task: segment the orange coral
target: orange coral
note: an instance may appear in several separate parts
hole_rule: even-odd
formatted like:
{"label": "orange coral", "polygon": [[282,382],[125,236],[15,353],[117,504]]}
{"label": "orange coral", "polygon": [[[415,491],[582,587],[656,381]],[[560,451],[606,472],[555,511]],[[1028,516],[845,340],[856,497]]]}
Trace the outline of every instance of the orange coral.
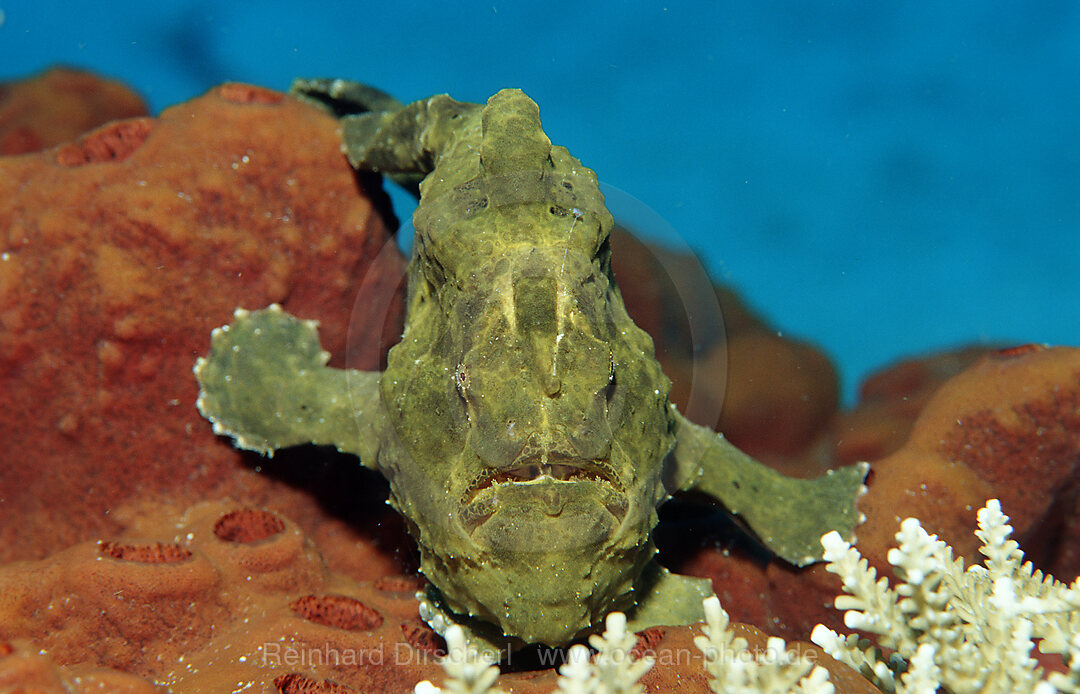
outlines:
{"label": "orange coral", "polygon": [[102,127],[89,136],[81,139],[76,143],[60,147],[56,152],[56,160],[59,165],[66,167],[73,167],[96,163],[120,162],[128,158],[148,137],[153,126],[153,119],[142,118],[116,122]]}
{"label": "orange coral", "polygon": [[[166,110],[159,118],[116,121],[52,152],[0,159],[0,392],[5,393],[0,429],[9,457],[0,474],[0,559],[40,556],[102,533],[124,532],[128,516],[142,504],[167,504],[177,511],[200,498],[234,494],[259,504],[272,498],[304,523],[326,515],[317,502],[274,478],[253,474],[243,456],[218,441],[193,407],[198,388],[190,371],[196,355],[206,350],[211,329],[225,322],[239,304],[256,308],[278,300],[298,315],[322,320],[323,338],[340,363],[376,369],[389,342],[400,332],[400,281],[404,262],[340,152],[336,121],[318,110],[265,89],[226,84],[197,99]],[[365,541],[338,521],[319,526],[324,535]],[[381,571],[393,565],[368,561],[367,570]]]}
{"label": "orange coral", "polygon": [[[885,555],[901,518],[918,517],[929,531],[937,533],[963,555],[974,556],[975,511],[989,498],[1000,498],[1010,512],[1017,535],[1034,564],[1057,575],[1072,576],[1080,572],[1080,516],[1073,501],[1080,478],[1080,348],[1010,350],[1005,353],[968,350],[899,365],[869,380],[864,388],[866,416],[859,410],[842,415],[835,429],[837,439],[864,441],[868,450],[892,451],[872,463],[868,492],[858,503],[868,520],[857,529],[858,547],[871,563],[888,573]],[[684,573],[713,577],[715,590],[734,619],[770,625],[770,629],[788,638],[799,638],[819,622],[839,628],[839,615],[829,607],[840,583],[819,565],[798,572],[776,562],[765,564],[744,545],[722,549],[703,548],[677,568]],[[834,449],[846,455],[852,450],[847,443]],[[880,426],[894,427],[883,435]]]}
{"label": "orange coral", "polygon": [[[358,667],[350,660],[401,660],[392,670],[401,684],[431,676],[437,668],[405,643],[399,626],[414,617],[417,605],[411,597],[395,596],[330,572],[296,525],[270,512],[219,502],[196,505],[179,519],[169,517],[147,518],[140,530],[154,540],[115,540],[83,543],[39,562],[8,564],[0,569],[0,643],[21,638],[48,652],[62,679],[70,675],[72,666],[87,663],[165,683],[175,691],[216,691],[240,680],[262,681],[266,687],[282,676],[329,678],[366,689],[385,674]],[[238,515],[255,513],[274,518],[282,529],[251,543],[237,543],[215,531]],[[8,665],[0,659],[0,682]]]}
{"label": "orange coral", "polygon": [[296,614],[312,622],[345,630],[368,630],[376,628],[382,624],[383,618],[377,611],[350,597],[338,595],[330,595],[319,597],[312,595],[307,595],[293,602],[290,606]]}
{"label": "orange coral", "polygon": [[72,140],[81,133],[115,119],[133,118],[147,114],[147,109],[141,98],[124,85],[81,71],[65,68],[53,68],[29,79],[0,85],[0,155],[15,155],[37,151]]}
{"label": "orange coral", "polygon": [[837,408],[839,397],[838,377],[830,360],[815,347],[780,335],[760,317],[752,312],[732,290],[714,285],[695,258],[645,244],[618,227],[612,235],[612,266],[630,315],[654,340],[657,357],[672,382],[671,400],[694,422],[722,431],[737,447],[788,474],[811,476],[824,472],[823,465],[810,465],[803,454],[824,433]]}
{"label": "orange coral", "polygon": [[224,541],[243,543],[256,542],[273,536],[280,532],[284,529],[284,525],[278,517],[268,512],[257,509],[240,509],[220,517],[214,528],[214,534]]}

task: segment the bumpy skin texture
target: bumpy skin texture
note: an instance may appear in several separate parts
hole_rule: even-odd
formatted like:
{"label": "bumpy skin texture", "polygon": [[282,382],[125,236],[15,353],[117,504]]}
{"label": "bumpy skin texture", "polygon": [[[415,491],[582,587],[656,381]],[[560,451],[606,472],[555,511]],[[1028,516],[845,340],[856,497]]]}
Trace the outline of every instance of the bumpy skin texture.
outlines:
{"label": "bumpy skin texture", "polygon": [[700,620],[700,598],[711,591],[707,581],[669,574],[655,563],[651,535],[657,508],[670,494],[693,487],[740,515],[776,554],[796,564],[820,559],[819,537],[832,528],[851,538],[866,465],[852,466],[815,480],[792,480],[758,464],[712,432],[686,421],[668,401],[669,382],[654,357],[652,341],[628,316],[611,272],[608,239],[613,222],[592,172],[543,133],[536,104],[518,90],[502,90],[482,106],[437,96],[402,107],[384,94],[350,82],[318,80],[294,84],[294,91],[333,109],[342,119],[347,156],[356,168],[389,174],[409,184],[408,176],[423,175],[414,223],[416,235],[410,267],[406,329],[382,374],[329,369],[313,325],[273,308],[251,313],[239,310],[234,324],[215,331],[208,359],[198,361],[201,412],[240,446],[265,452],[309,441],[335,445],[383,473],[391,483],[391,503],[405,516],[421,548],[422,570],[437,589],[431,602],[481,635],[562,646],[595,628],[612,608],[630,611],[633,628]]}

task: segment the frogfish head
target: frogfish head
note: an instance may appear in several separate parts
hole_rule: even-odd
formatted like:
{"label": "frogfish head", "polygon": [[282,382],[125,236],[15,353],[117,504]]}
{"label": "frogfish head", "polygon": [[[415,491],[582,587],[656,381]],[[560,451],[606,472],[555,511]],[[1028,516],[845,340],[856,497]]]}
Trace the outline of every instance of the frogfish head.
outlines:
{"label": "frogfish head", "polygon": [[659,471],[673,443],[667,381],[654,357],[651,341],[626,315],[621,299],[599,260],[559,248],[507,247],[455,289],[454,301],[432,296],[424,329],[410,330],[392,351],[382,385],[400,448],[388,473],[397,505],[409,520],[421,545],[423,569],[453,609],[499,624],[507,635],[561,646],[598,623],[609,610],[626,606],[636,577],[654,552],[649,536],[656,521],[655,507],[666,496]]}

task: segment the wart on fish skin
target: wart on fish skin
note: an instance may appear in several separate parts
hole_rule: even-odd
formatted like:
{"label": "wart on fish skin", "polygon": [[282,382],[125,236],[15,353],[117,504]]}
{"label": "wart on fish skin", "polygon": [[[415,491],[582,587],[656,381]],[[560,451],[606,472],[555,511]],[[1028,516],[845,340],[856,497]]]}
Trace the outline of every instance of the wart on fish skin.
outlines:
{"label": "wart on fish skin", "polygon": [[405,517],[421,551],[421,570],[433,585],[423,611],[437,628],[451,621],[464,624],[476,643],[498,646],[529,643],[563,646],[601,627],[608,611],[627,611],[633,630],[702,620],[701,598],[712,593],[710,581],[669,573],[657,564],[651,535],[658,507],[673,494],[693,488],[742,519],[771,551],[797,566],[821,560],[820,536],[833,529],[849,540],[861,516],[855,507],[868,466],[861,462],[810,480],[786,477],[744,455],[720,435],[687,421],[668,399],[670,384],[655,358],[652,341],[627,315],[610,266],[609,234],[614,223],[592,172],[542,131],[537,105],[518,89],[503,89],[481,106],[439,95],[404,106],[371,87],[340,80],[299,80],[292,91],[341,117],[346,156],[356,169],[381,172],[419,191],[403,339],[390,350],[383,373],[328,368],[313,323],[291,317],[276,306],[253,312],[238,310],[231,327],[213,332],[210,353],[195,366],[201,413],[239,446],[271,455],[277,449],[304,443],[331,444],[387,476],[393,506]]}

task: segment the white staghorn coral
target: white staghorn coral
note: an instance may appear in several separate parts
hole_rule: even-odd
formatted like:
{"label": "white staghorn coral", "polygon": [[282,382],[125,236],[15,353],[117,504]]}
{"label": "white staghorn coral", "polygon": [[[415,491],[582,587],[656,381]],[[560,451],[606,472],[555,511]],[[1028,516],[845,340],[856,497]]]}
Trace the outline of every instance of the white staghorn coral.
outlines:
{"label": "white staghorn coral", "polygon": [[755,656],[749,649],[746,639],[736,637],[728,627],[729,618],[716,597],[712,596],[704,600],[706,623],[703,629],[705,635],[696,637],[695,644],[704,654],[708,671],[711,676],[710,686],[714,692],[726,694],[752,694],[763,692],[802,694],[832,694],[834,690],[826,670],[788,652],[782,638],[770,638],[767,643],[766,652]]}
{"label": "white staghorn coral", "polygon": [[[836,598],[836,607],[845,611],[845,625],[876,635],[879,646],[896,651],[889,663],[866,640],[840,635],[819,624],[810,637],[829,654],[863,673],[885,692],[934,692],[941,688],[951,692],[1080,692],[1080,639],[1073,638],[1080,621],[1080,591],[1076,582],[1071,588],[1034,569],[1010,537],[1012,530],[997,500],[990,500],[978,514],[978,536],[986,563],[965,569],[962,559],[953,559],[951,547],[925,531],[917,519],[906,518],[896,536],[899,545],[886,555],[901,583],[892,589],[857,551],[833,532],[822,538],[828,570],[841,577],[845,594]],[[1056,674],[1042,681],[1042,672],[1031,653],[1037,639],[1043,653],[1062,653],[1072,668],[1068,675]]]}
{"label": "white staghorn coral", "polygon": [[502,690],[493,687],[500,671],[492,661],[469,647],[465,634],[460,626],[452,625],[447,628],[444,635],[447,645],[447,653],[441,663],[446,676],[442,689],[425,680],[417,684],[414,689],[414,694],[439,694],[443,692],[447,694],[502,694]]}
{"label": "white staghorn coral", "polygon": [[[783,639],[769,638],[764,654],[751,652],[745,639],[737,638],[728,627],[729,619],[716,596],[704,600],[707,622],[704,628],[705,636],[696,637],[695,643],[705,656],[713,691],[729,694],[756,694],[763,691],[772,694],[833,694],[834,690],[826,670],[788,652]],[[590,636],[589,644],[596,651],[590,661],[590,648],[579,644],[570,648],[567,661],[559,670],[557,688],[558,694],[643,694],[645,688],[638,682],[654,663],[651,657],[635,658],[632,653],[638,639],[628,630],[625,614],[614,612],[607,616],[603,634]],[[502,694],[494,686],[499,668],[470,648],[459,626],[450,626],[445,633],[449,654],[441,661],[446,677],[442,689],[425,680],[415,686],[414,694]]]}
{"label": "white staghorn coral", "polygon": [[597,651],[590,665],[588,649],[580,644],[570,649],[567,663],[560,668],[559,691],[568,694],[641,694],[645,689],[638,681],[653,666],[653,659],[648,657],[635,659],[631,653],[637,641],[634,634],[626,630],[626,617],[623,613],[613,612],[608,615],[605,622],[606,628],[602,635],[592,635],[588,642]]}
{"label": "white staghorn coral", "polygon": [[579,694],[590,691],[594,681],[594,672],[590,660],[590,652],[587,646],[579,644],[572,646],[569,650],[566,663],[559,668],[560,676],[557,682],[559,692],[566,694]]}
{"label": "white staghorn coral", "polygon": [[[564,694],[643,694],[644,688],[638,681],[653,666],[653,660],[647,657],[635,658],[631,652],[637,641],[633,632],[628,632],[626,616],[618,611],[607,615],[604,634],[590,636],[589,643],[597,652],[590,663],[590,649],[582,645],[573,645],[568,654],[568,661],[559,669],[558,690]],[[415,694],[501,694],[501,690],[494,687],[499,671],[490,660],[480,655],[470,647],[460,626],[454,625],[444,630],[449,654],[441,662],[446,675],[442,689],[427,681],[419,682],[414,689]]]}

